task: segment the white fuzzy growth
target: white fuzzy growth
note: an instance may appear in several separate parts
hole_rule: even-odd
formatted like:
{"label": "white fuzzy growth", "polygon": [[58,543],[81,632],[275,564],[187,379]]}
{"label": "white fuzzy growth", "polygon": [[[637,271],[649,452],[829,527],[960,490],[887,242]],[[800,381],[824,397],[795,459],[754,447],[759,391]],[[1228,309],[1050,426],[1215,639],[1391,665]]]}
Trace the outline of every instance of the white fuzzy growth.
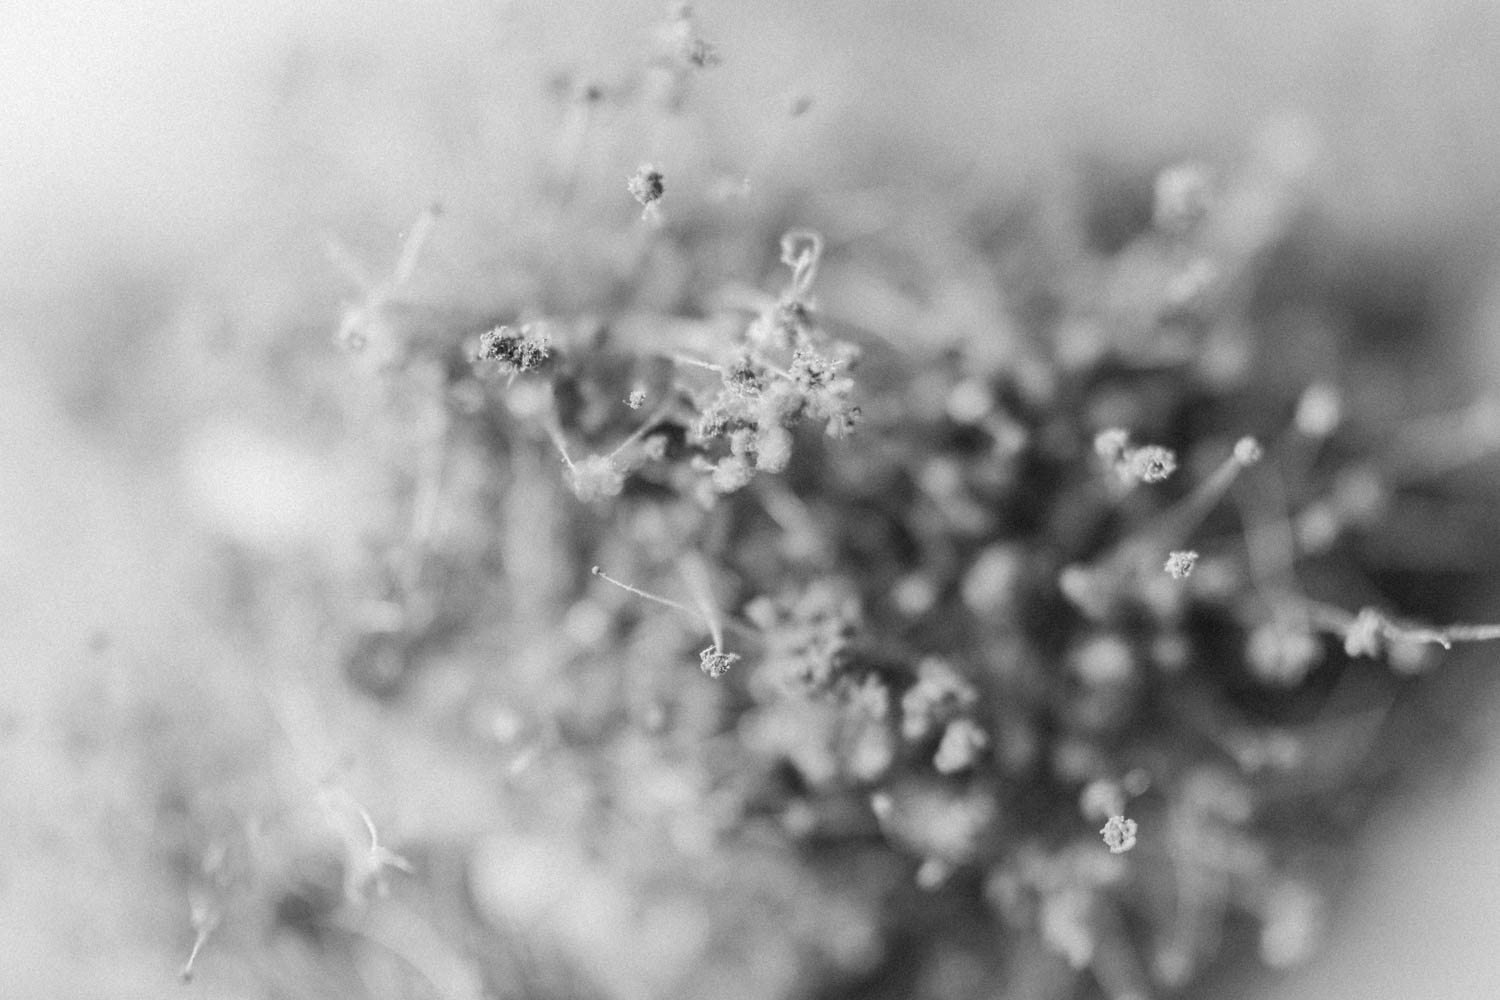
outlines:
{"label": "white fuzzy growth", "polygon": [[1186,579],[1191,573],[1199,557],[1197,551],[1187,550],[1172,551],[1165,563],[1164,568],[1168,575],[1177,580]]}
{"label": "white fuzzy growth", "polygon": [[1119,814],[1109,818],[1100,832],[1106,845],[1112,854],[1125,853],[1136,846],[1137,841],[1138,823]]}

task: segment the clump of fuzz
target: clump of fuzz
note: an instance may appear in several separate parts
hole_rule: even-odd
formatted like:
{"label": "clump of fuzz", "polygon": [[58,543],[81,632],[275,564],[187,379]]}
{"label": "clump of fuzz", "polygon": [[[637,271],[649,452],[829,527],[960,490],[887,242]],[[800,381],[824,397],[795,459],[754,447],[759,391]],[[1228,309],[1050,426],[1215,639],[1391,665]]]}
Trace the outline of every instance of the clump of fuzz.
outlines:
{"label": "clump of fuzz", "polygon": [[617,496],[622,492],[626,475],[614,458],[602,455],[591,455],[576,462],[569,469],[570,486],[577,497],[587,503]]}
{"label": "clump of fuzz", "polygon": [[1137,840],[1138,825],[1135,820],[1126,818],[1122,815],[1116,815],[1109,818],[1100,832],[1104,842],[1112,854],[1119,854],[1127,852],[1136,846]]}
{"label": "clump of fuzz", "polygon": [[651,164],[642,164],[627,182],[627,191],[645,208],[649,208],[661,200],[664,194],[664,175]]}
{"label": "clump of fuzz", "polygon": [[1173,450],[1159,445],[1130,446],[1130,433],[1122,428],[1109,428],[1097,433],[1093,443],[1095,453],[1115,474],[1122,483],[1129,485],[1140,483],[1159,483],[1170,477],[1177,467],[1177,456]]}
{"label": "clump of fuzz", "polygon": [[704,674],[713,679],[718,679],[725,675],[741,657],[737,654],[725,651],[717,643],[707,647],[700,652],[700,668]]}
{"label": "clump of fuzz", "polygon": [[1171,552],[1164,566],[1166,572],[1174,579],[1185,579],[1191,574],[1200,555],[1196,551],[1188,550],[1179,550]]}
{"label": "clump of fuzz", "polygon": [[1151,484],[1165,481],[1175,471],[1177,464],[1175,452],[1165,447],[1149,445],[1129,450],[1126,454],[1122,466],[1122,471],[1127,479]]}
{"label": "clump of fuzz", "polygon": [[525,324],[519,327],[502,325],[481,334],[476,360],[498,363],[501,371],[519,373],[530,372],[540,367],[550,356],[550,339],[546,332],[535,324]]}

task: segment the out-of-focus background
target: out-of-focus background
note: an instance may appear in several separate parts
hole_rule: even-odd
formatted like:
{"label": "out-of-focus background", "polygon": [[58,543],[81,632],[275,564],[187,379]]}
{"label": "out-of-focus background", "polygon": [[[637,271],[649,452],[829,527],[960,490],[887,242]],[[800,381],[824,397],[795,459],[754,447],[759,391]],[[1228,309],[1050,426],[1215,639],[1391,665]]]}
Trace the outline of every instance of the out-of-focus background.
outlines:
{"label": "out-of-focus background", "polygon": [[[286,435],[260,440],[200,393],[170,331],[229,301],[253,315],[266,288],[335,287],[323,246],[333,234],[376,271],[393,259],[401,229],[435,199],[453,219],[501,217],[553,140],[543,81],[562,68],[609,77],[634,59],[660,10],[655,2],[272,3],[0,3],[0,617],[0,994],[9,998],[169,996],[186,943],[186,908],[150,856],[131,799],[140,778],[237,736],[212,707],[254,694],[199,689],[252,675],[257,646],[216,632],[199,611],[202,526],[230,520],[272,557],[287,523],[344,545],[361,498]],[[1268,127],[1296,135],[1318,153],[1328,226],[1376,275],[1434,290],[1433,323],[1457,385],[1478,393],[1500,381],[1500,170],[1500,7],[1466,0],[1284,0],[1255,4],[1151,3],[793,2],[704,3],[699,18],[726,58],[701,95],[728,137],[725,157],[796,184],[854,189],[892,176],[975,176],[1018,189],[1067,162],[1143,171],[1181,156],[1229,163]],[[1431,782],[1376,823],[1323,959],[1265,988],[1272,997],[1500,997],[1500,966],[1489,932],[1500,924],[1500,743],[1467,772]],[[296,322],[323,338],[338,324],[338,294],[287,294],[298,306],[265,305],[265,322]],[[99,752],[119,722],[171,732],[133,760]],[[804,93],[815,102],[794,133],[765,129],[762,111]],[[168,722],[121,708],[175,698],[200,718]],[[213,464],[226,448],[254,456],[221,473]],[[255,483],[297,484],[246,500]],[[212,489],[237,474],[251,486]]]}

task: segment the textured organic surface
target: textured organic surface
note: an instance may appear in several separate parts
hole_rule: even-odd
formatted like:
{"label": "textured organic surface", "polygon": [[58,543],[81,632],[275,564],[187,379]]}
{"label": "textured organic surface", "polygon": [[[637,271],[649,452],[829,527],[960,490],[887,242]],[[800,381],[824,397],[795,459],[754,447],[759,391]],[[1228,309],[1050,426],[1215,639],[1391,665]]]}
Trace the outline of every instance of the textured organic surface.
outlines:
{"label": "textured organic surface", "polygon": [[[105,46],[46,86],[16,114],[17,135],[37,135],[49,94],[102,94],[115,76],[137,118],[78,130],[21,173],[20,220],[102,149],[121,154],[48,228],[3,235],[16,257],[1,379],[9,630],[0,802],[15,849],[0,868],[6,995],[297,997],[1028,997],[1202,995],[1313,955],[1384,793],[1413,788],[1461,758],[1487,681],[1461,648],[1493,631],[1447,627],[1483,604],[1500,549],[1490,501],[1500,410],[1451,356],[1470,264],[1454,264],[1486,223],[1447,195],[1475,167],[1445,151],[1442,182],[1396,199],[1378,189],[1362,124],[1339,119],[1336,84],[1290,115],[1263,87],[1232,128],[1165,83],[1176,119],[1095,107],[1130,59],[1085,71],[1104,13],[1067,3],[1022,25],[938,5],[918,24],[879,4],[855,37],[839,4],[760,12],[474,4],[425,19],[384,12],[338,24],[291,12],[244,36],[242,63],[186,56],[163,35],[155,78]],[[1041,37],[1068,29],[1078,78],[1044,99],[996,98],[1006,81],[1055,81]],[[32,13],[29,38],[65,53],[113,24]],[[1198,32],[1193,14],[1164,7],[1139,25],[1142,59]],[[1338,54],[1341,13],[1313,6],[1302,45]],[[1397,66],[1422,62],[1392,16],[1371,23]],[[1204,80],[1204,51],[1186,51],[1168,79]],[[1424,24],[1446,38],[1471,15],[1443,9]],[[245,88],[235,108],[195,77]],[[1292,56],[1268,51],[1253,81]]]}

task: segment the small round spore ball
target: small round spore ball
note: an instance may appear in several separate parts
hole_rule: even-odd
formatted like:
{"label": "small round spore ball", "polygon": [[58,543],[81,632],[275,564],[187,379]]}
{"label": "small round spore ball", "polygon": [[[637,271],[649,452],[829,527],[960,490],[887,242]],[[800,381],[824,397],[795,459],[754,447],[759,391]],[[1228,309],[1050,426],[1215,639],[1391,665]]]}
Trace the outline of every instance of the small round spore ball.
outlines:
{"label": "small round spore ball", "polygon": [[627,188],[632,196],[644,207],[648,207],[660,200],[664,193],[664,175],[654,167],[643,163],[627,182]]}
{"label": "small round spore ball", "polygon": [[1136,845],[1138,825],[1136,821],[1117,815],[1109,818],[1100,832],[1106,845],[1114,855],[1129,851]]}
{"label": "small round spore ball", "polygon": [[715,643],[700,652],[700,668],[704,674],[713,679],[718,679],[728,672],[741,657],[737,654],[724,651]]}
{"label": "small round spore ball", "polygon": [[1187,550],[1178,550],[1170,553],[1164,568],[1171,577],[1179,580],[1187,578],[1191,573],[1199,557],[1197,551]]}
{"label": "small round spore ball", "polygon": [[1170,449],[1153,445],[1149,445],[1129,450],[1124,457],[1124,473],[1130,480],[1148,483],[1157,483],[1166,480],[1175,470],[1177,466],[1176,454]]}

